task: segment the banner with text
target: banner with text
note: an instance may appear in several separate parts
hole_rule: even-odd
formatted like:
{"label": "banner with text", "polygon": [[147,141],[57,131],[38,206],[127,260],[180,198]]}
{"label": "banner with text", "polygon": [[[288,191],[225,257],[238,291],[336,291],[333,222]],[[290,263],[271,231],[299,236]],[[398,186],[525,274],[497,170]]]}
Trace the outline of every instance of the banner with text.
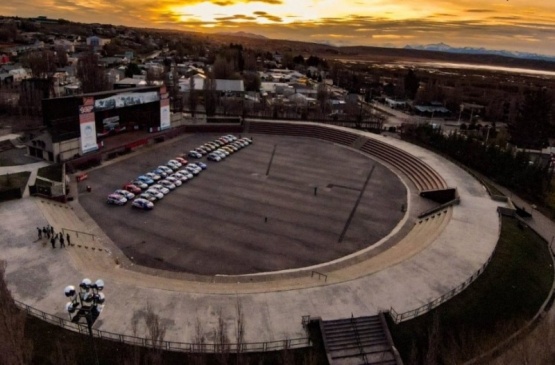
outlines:
{"label": "banner with text", "polygon": [[96,136],[95,118],[94,109],[94,99],[86,96],[83,100],[83,105],[79,107],[79,114],[81,145],[81,153],[84,154],[88,152],[94,151],[98,149],[98,146]]}
{"label": "banner with text", "polygon": [[160,112],[160,129],[162,130],[167,129],[171,127],[170,108],[170,106],[169,99],[161,99],[160,102],[161,107]]}

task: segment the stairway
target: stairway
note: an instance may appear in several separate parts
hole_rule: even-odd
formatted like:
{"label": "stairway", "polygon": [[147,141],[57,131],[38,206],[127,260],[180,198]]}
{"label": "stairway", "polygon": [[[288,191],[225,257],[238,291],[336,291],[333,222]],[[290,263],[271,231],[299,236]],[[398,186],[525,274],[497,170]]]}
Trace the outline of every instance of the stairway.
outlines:
{"label": "stairway", "polygon": [[384,319],[382,314],[368,317],[356,317],[321,322],[321,328],[328,359],[330,365],[365,365],[369,364],[392,365],[397,365],[401,364],[400,357],[396,353]]}
{"label": "stairway", "polygon": [[369,139],[363,136],[360,136],[352,143],[350,147],[354,149],[359,150],[368,140]]}

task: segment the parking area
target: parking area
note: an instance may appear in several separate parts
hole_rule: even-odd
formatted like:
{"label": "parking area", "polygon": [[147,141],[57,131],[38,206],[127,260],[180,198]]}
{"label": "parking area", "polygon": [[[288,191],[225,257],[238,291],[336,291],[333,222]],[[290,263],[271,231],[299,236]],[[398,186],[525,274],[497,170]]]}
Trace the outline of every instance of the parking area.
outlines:
{"label": "parking area", "polygon": [[198,176],[177,188],[155,204],[153,211],[135,210],[128,203],[124,206],[113,206],[106,203],[106,196],[134,178],[151,170],[178,155],[220,136],[212,134],[195,134],[167,142],[163,146],[89,172],[86,184],[92,187],[90,194],[82,189],[78,200],[97,223],[131,260],[138,264],[156,268],[206,275],[224,274],[233,275],[298,268],[325,262],[347,255],[374,243],[391,231],[403,216],[401,206],[406,203],[406,189],[396,175],[370,158],[355,151],[323,141],[309,138],[262,135],[248,135],[254,139],[253,144],[236,152],[220,162],[207,161],[206,157],[200,159],[209,166]]}

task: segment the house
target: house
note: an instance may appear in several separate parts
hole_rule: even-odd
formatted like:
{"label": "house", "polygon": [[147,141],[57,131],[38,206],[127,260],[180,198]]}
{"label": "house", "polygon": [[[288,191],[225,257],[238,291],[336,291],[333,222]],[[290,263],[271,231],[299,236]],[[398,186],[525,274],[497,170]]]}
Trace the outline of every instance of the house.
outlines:
{"label": "house", "polygon": [[109,39],[101,38],[97,36],[91,36],[86,38],[86,44],[91,47],[98,48],[102,47],[105,45],[110,43],[112,41]]}
{"label": "house", "polygon": [[75,43],[72,41],[65,39],[54,39],[53,43],[56,50],[60,50],[60,49],[66,52],[67,53],[74,53],[75,51]]}

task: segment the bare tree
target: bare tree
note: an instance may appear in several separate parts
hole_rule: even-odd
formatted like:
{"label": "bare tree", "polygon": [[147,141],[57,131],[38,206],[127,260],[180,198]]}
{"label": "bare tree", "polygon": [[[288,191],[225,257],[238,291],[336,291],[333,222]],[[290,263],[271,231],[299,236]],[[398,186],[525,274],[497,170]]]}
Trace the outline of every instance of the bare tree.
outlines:
{"label": "bare tree", "polygon": [[5,273],[6,263],[0,260],[0,364],[7,365],[16,365],[29,364],[31,361],[33,347],[31,341],[25,337],[25,328],[26,316],[24,312],[18,309],[13,299],[5,281]]}
{"label": "bare tree", "polygon": [[51,77],[56,71],[56,56],[53,51],[47,50],[32,52],[26,55],[22,60],[22,64],[30,69],[32,73],[33,77],[38,78],[45,79]]}
{"label": "bare tree", "polygon": [[198,103],[197,94],[195,88],[195,81],[193,77],[190,77],[189,82],[189,109],[193,118],[195,115]]}
{"label": "bare tree", "polygon": [[216,81],[212,76],[204,80],[204,104],[207,117],[208,116],[214,116],[216,112],[217,106],[217,102]]}
{"label": "bare tree", "polygon": [[217,345],[217,356],[218,360],[221,365],[226,365],[229,363],[229,359],[230,347],[229,340],[227,336],[227,326],[223,317],[223,314],[220,308],[218,315],[218,323],[217,327],[214,331],[215,344]]}
{"label": "bare tree", "polygon": [[87,51],[79,60],[77,66],[77,76],[81,82],[81,88],[84,93],[89,93],[109,90],[110,88],[107,77],[103,69],[98,65],[98,56],[91,51]]}
{"label": "bare tree", "polygon": [[59,67],[64,67],[68,65],[68,58],[67,53],[63,46],[58,46],[55,51],[56,55],[56,62]]}

